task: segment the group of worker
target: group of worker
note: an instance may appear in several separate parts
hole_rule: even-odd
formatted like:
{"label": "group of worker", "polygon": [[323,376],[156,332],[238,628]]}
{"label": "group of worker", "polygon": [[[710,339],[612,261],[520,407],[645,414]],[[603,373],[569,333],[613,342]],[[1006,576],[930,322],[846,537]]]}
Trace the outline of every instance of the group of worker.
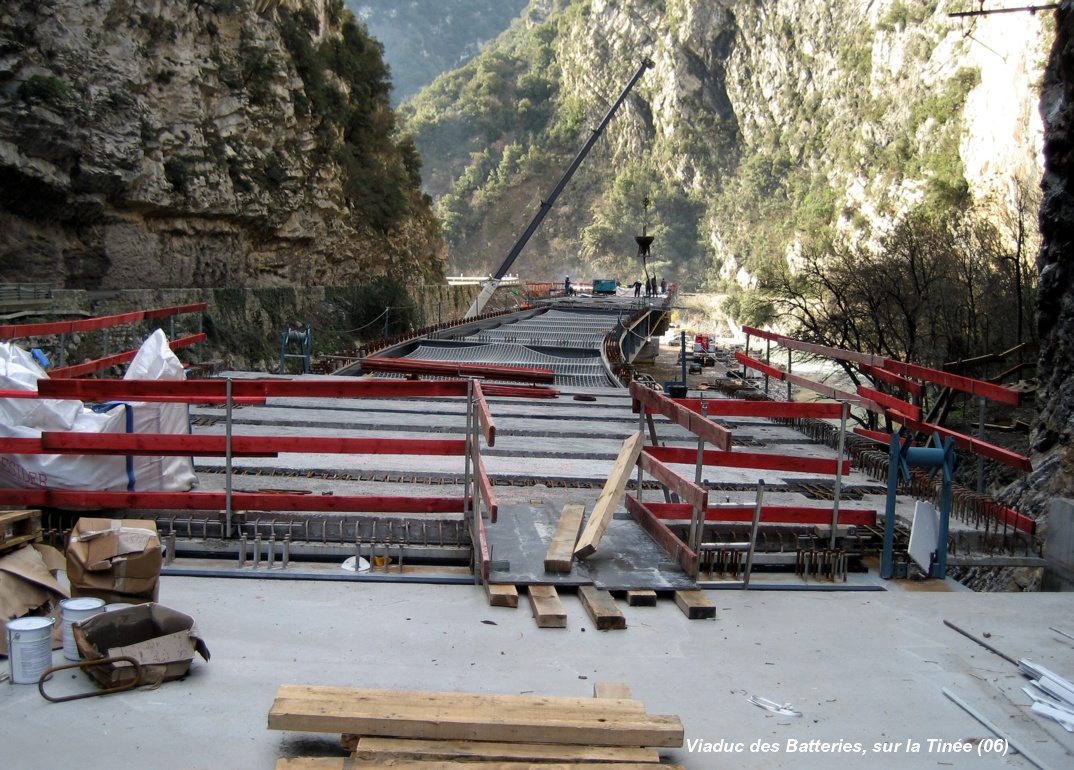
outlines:
{"label": "group of worker", "polygon": [[[654,275],[646,280],[644,284],[645,288],[645,296],[648,297],[664,295],[667,293],[667,280],[662,278],[658,286],[656,276]],[[639,280],[633,284],[635,298],[639,297],[643,283]]]}
{"label": "group of worker", "polygon": [[[646,297],[667,295],[667,283],[666,279],[662,279],[657,284],[657,278],[655,275],[646,279],[644,284]],[[564,296],[572,296],[574,292],[570,277],[566,276],[564,282]],[[633,285],[635,297],[640,297],[641,289],[643,285],[642,281],[636,280]]]}

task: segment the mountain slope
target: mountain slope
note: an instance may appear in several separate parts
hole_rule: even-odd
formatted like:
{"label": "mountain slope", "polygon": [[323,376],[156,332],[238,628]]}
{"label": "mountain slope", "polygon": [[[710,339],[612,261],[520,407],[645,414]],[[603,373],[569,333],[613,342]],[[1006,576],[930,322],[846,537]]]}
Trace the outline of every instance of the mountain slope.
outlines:
{"label": "mountain slope", "polygon": [[562,0],[532,3],[511,29],[466,67],[441,77],[404,108],[405,120],[426,160],[427,191],[435,198],[451,248],[452,270],[484,272],[500,260],[645,53],[657,67],[642,80],[518,263],[519,270],[535,275],[609,273],[632,279],[640,271],[633,239],[646,226],[655,236],[656,271],[690,286],[713,286],[731,280],[762,285],[800,244],[837,230],[874,238],[911,206],[1009,208],[1016,189],[1034,186],[1040,167],[1037,86],[1052,25],[1049,14],[951,19],[946,15],[963,4],[898,0],[778,3],[689,0]]}

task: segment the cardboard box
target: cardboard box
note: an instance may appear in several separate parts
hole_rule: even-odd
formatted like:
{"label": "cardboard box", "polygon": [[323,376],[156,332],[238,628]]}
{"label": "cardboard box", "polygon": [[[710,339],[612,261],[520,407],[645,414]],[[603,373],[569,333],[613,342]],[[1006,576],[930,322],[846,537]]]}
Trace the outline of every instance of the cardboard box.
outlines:
{"label": "cardboard box", "polygon": [[[146,670],[147,683],[173,680],[185,676],[196,653],[208,662],[210,654],[191,617],[177,611],[155,603],[149,603],[103,613],[72,625],[72,632],[80,654],[87,661],[124,655],[132,657],[139,661]],[[137,675],[132,665],[121,662],[88,667],[84,669],[107,688],[131,681]]]}
{"label": "cardboard box", "polygon": [[78,520],[72,530],[67,547],[67,569],[72,596],[81,597],[87,596],[101,598],[108,602],[156,601],[159,594],[159,577],[162,564],[161,544],[154,521],[103,519],[82,517]]}
{"label": "cardboard box", "polygon": [[60,600],[69,597],[69,591],[56,580],[55,573],[64,568],[64,557],[57,549],[41,544],[30,544],[17,549],[0,557],[0,655],[7,655],[7,636],[2,625],[9,620],[30,615],[34,615],[54,618],[53,649],[62,648],[62,625],[60,619]]}

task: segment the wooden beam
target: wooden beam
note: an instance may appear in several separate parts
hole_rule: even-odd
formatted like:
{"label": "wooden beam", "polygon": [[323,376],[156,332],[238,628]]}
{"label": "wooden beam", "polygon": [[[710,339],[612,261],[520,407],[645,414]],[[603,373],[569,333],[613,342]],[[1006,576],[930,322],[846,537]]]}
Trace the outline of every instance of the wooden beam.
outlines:
{"label": "wooden beam", "polygon": [[510,741],[525,737],[526,742],[579,745],[681,747],[683,739],[682,723],[677,716],[650,715],[635,707],[636,701],[584,698],[560,698],[540,696],[486,696],[463,693],[369,690],[344,688],[309,688],[283,684],[268,714],[268,729],[422,739]]}
{"label": "wooden beam", "polygon": [[714,619],[716,615],[715,605],[699,590],[681,590],[675,592],[675,603],[689,619]]}
{"label": "wooden beam", "polygon": [[[422,740],[368,736],[343,735],[342,744],[344,750],[352,752],[353,757],[365,760],[423,760],[430,770],[433,762],[450,763],[449,768],[454,768],[457,762],[482,762],[484,770],[489,770],[492,762],[559,763],[583,762],[588,763],[631,762],[656,763],[660,761],[658,749],[631,747],[609,747],[459,740]],[[602,764],[601,768],[607,769],[607,765]]]}
{"label": "wooden beam", "polygon": [[681,405],[677,402],[635,381],[630,383],[629,390],[633,400],[635,413],[639,410],[639,405],[663,415],[719,449],[727,450],[731,449],[732,432],[725,427],[709,420]]}
{"label": "wooden beam", "polygon": [[563,508],[544,561],[544,569],[549,572],[562,573],[569,573],[572,567],[575,545],[580,532],[585,510],[585,504],[566,504]]}
{"label": "wooden beam", "polygon": [[598,630],[621,630],[627,627],[626,619],[609,593],[598,589],[594,586],[588,585],[579,587],[579,597],[584,608],[596,626]]}
{"label": "wooden beam", "polygon": [[628,606],[643,606],[647,607],[656,606],[657,602],[657,594],[655,590],[647,589],[636,589],[626,591],[627,602]]}
{"label": "wooden beam", "polygon": [[493,584],[486,581],[484,584],[490,606],[494,606],[512,608],[517,608],[519,601],[518,593],[516,587],[510,584]]}
{"label": "wooden beam", "polygon": [[616,461],[574,550],[576,558],[585,558],[594,553],[624,493],[631,474],[642,452],[644,437],[641,431],[637,431],[624,442]]}
{"label": "wooden beam", "polygon": [[533,615],[539,628],[567,628],[566,611],[555,588],[550,585],[529,585],[527,591]]}
{"label": "wooden beam", "polygon": [[442,762],[419,759],[410,760],[400,759],[368,760],[349,757],[300,757],[300,758],[280,758],[275,765],[276,770],[375,770],[379,768],[395,770],[425,770],[448,767],[452,770],[539,770],[544,767],[550,770],[653,770],[656,766],[663,770],[684,770],[683,765],[657,765],[647,762],[597,762],[586,760],[574,762],[484,761],[469,762],[465,761]]}
{"label": "wooden beam", "polygon": [[[786,455],[735,451],[705,450],[702,456],[702,464],[707,467],[731,467],[811,473],[834,476],[839,468],[837,459],[805,457],[798,455]],[[695,465],[697,458],[697,449],[678,447],[661,447],[648,445],[644,449],[645,453],[664,463]],[[852,466],[848,458],[843,464],[843,475],[849,475]]]}

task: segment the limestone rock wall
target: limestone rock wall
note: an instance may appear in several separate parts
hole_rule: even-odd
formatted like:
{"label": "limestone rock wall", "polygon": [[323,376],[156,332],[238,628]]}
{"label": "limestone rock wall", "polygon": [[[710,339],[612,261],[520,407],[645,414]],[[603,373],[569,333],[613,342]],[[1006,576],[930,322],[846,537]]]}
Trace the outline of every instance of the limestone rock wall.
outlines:
{"label": "limestone rock wall", "polygon": [[93,289],[140,287],[309,285],[347,283],[368,274],[434,278],[443,274],[444,249],[437,227],[415,191],[410,216],[387,232],[368,227],[344,192],[344,174],[332,151],[332,135],[303,105],[303,81],[282,38],[279,13],[303,10],[312,15],[323,38],[337,33],[326,0],[252,3],[245,0],[1,0],[0,5],[0,273],[8,281],[49,281],[58,286]]}

